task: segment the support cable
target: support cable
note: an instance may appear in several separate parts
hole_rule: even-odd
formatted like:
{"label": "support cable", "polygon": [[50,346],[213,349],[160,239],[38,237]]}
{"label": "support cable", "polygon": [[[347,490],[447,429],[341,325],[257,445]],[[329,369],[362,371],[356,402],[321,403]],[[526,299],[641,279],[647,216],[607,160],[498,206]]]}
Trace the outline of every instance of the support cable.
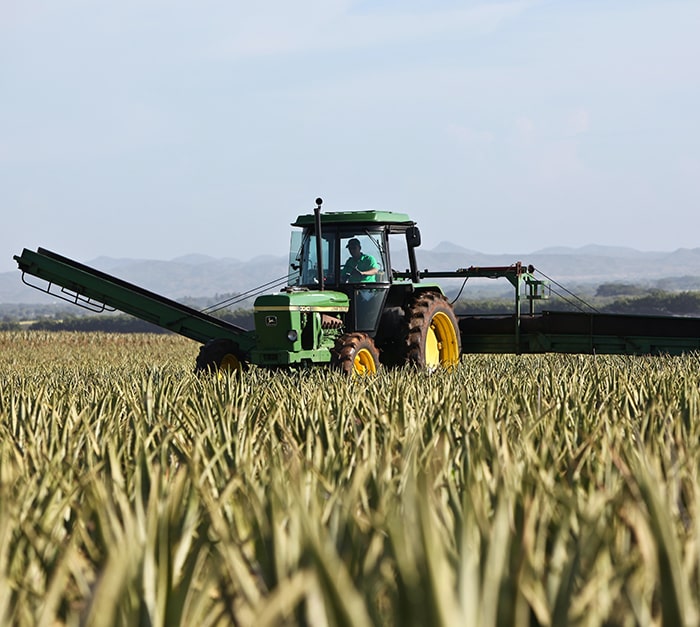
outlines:
{"label": "support cable", "polygon": [[298,273],[294,272],[277,278],[241,293],[209,306],[201,310],[202,313],[212,313],[261,294],[265,292],[270,288],[278,287],[288,282],[290,278],[294,277]]}
{"label": "support cable", "polygon": [[[602,313],[602,312],[589,303],[584,300],[553,279],[537,268],[532,268],[550,282],[558,287],[584,306],[596,313]],[[562,294],[551,288],[551,284],[549,290],[566,302],[583,313],[585,310],[575,302],[567,298]]]}

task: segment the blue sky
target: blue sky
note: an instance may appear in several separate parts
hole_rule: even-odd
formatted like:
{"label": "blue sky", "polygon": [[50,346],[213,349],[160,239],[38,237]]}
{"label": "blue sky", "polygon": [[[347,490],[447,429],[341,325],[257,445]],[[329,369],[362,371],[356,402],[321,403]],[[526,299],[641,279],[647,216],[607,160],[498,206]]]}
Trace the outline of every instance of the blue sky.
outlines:
{"label": "blue sky", "polygon": [[601,0],[481,2],[446,0],[312,0],[251,2],[162,0],[122,0],[112,3],[77,0],[0,0],[0,205],[2,209],[0,272],[15,269],[12,254],[41,245],[86,262],[98,256],[169,259],[189,253],[248,258],[261,254],[287,254],[290,222],[322,195],[326,211],[372,208],[407,212],[420,224],[426,248],[445,240],[482,252],[521,255],[547,246],[620,245],[649,251],[700,247],[700,1]]}

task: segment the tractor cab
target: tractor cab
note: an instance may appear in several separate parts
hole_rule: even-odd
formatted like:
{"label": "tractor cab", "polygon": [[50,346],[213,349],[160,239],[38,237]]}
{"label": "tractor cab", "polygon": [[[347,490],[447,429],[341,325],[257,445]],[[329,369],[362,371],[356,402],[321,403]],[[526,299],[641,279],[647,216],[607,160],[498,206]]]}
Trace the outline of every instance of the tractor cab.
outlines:
{"label": "tractor cab", "polygon": [[[377,334],[382,314],[391,303],[392,286],[395,282],[391,262],[404,264],[406,260],[407,231],[413,233],[418,229],[407,215],[393,212],[364,211],[325,213],[321,217],[321,242],[317,243],[315,215],[300,215],[292,225],[302,230],[293,231],[290,249],[290,289],[339,291],[348,296],[350,307],[346,323],[349,329],[366,333],[373,338]],[[319,272],[319,249],[321,258],[321,267]],[[409,253],[409,261],[415,257]]]}

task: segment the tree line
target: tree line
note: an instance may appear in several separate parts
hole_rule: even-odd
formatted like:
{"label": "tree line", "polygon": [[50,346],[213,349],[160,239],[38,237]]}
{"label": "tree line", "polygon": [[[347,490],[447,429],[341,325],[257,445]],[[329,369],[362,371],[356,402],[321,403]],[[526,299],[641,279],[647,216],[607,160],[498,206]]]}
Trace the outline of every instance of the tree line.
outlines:
{"label": "tree line", "polygon": [[[94,314],[92,315],[67,315],[60,317],[42,317],[32,320],[9,319],[5,314],[0,321],[0,331],[34,330],[39,331],[68,331],[122,333],[171,333],[168,330],[126,314],[106,315]],[[224,311],[215,316],[243,328],[252,329],[254,325],[252,308],[251,310],[242,310]]]}
{"label": "tree line", "polygon": [[[36,306],[26,309],[19,309],[14,313],[5,309],[0,316],[0,330],[93,331],[120,333],[168,333],[165,329],[126,314],[78,315],[67,314],[64,310],[42,314],[41,308]],[[642,291],[624,288],[614,292],[609,288],[601,286],[593,296],[585,301],[602,313],[657,315],[700,316],[700,291],[667,292],[658,289]],[[508,314],[513,312],[513,300],[504,298],[474,300],[460,299],[453,304],[458,315],[477,315]],[[237,309],[220,311],[217,316],[240,327],[250,329],[254,328],[253,309]],[[538,304],[537,310],[562,311],[574,311],[581,307],[579,302],[555,297]],[[26,313],[31,313],[33,318],[27,318]]]}
{"label": "tree line", "polygon": [[[658,289],[645,290],[641,289],[625,289],[614,293],[605,286],[600,286],[594,295],[586,298],[584,303],[573,298],[552,297],[551,299],[537,302],[537,310],[562,311],[577,311],[589,305],[596,310],[605,313],[675,316],[700,316],[700,291],[670,292]],[[512,313],[514,305],[512,298],[495,298],[497,299],[459,300],[455,303],[455,311],[462,315],[482,315]]]}

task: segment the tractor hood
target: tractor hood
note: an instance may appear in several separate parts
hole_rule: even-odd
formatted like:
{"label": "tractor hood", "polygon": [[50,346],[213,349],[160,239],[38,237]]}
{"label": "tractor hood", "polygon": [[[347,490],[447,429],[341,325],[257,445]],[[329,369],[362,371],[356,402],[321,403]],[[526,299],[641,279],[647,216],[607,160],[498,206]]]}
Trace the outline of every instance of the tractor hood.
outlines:
{"label": "tractor hood", "polygon": [[255,301],[254,306],[255,312],[272,311],[291,311],[314,312],[332,313],[347,312],[349,308],[349,298],[345,293],[330,291],[317,291],[297,290],[277,293],[259,296]]}
{"label": "tractor hood", "polygon": [[343,325],[342,319],[349,308],[349,297],[343,293],[328,291],[319,291],[294,288],[281,292],[261,296],[256,299],[254,309],[256,336],[256,348],[251,353],[251,362],[258,365],[273,366],[286,366],[305,363],[328,363],[331,358],[331,351]]}

